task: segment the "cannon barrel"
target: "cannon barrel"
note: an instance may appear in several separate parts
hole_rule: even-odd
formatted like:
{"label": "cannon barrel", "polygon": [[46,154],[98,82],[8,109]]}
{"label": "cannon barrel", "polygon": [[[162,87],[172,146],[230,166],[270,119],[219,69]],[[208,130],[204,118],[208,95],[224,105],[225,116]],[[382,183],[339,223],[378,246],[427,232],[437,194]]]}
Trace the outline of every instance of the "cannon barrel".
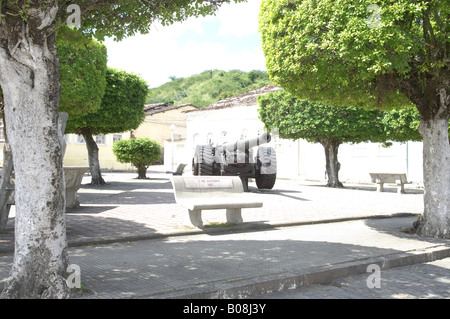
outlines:
{"label": "cannon barrel", "polygon": [[226,143],[218,147],[220,151],[225,151],[233,152],[237,150],[242,151],[247,151],[251,148],[257,146],[267,143],[269,143],[271,139],[271,135],[268,133],[264,133],[259,136],[243,140],[240,140],[233,143]]}

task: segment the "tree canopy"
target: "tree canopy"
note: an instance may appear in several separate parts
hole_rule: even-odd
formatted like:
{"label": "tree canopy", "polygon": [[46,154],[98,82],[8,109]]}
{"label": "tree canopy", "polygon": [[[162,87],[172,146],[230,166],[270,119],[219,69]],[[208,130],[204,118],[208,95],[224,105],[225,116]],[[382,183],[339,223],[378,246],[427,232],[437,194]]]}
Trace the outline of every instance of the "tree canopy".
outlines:
{"label": "tree canopy", "polygon": [[100,107],[97,111],[85,114],[77,117],[73,115],[68,121],[66,132],[78,134],[80,128],[90,127],[93,135],[123,132],[137,128],[141,124],[145,117],[144,109],[145,99],[148,91],[147,84],[144,80],[137,75],[109,68],[106,73],[106,84],[105,93],[102,99]]}
{"label": "tree canopy", "polygon": [[258,103],[260,107],[258,111],[261,120],[265,125],[267,129],[278,128],[280,137],[287,138],[295,140],[301,138],[311,142],[319,142],[324,139],[334,139],[342,143],[358,143],[370,141],[384,142],[384,131],[380,121],[381,112],[374,110],[367,110],[352,106],[342,107],[337,107],[331,106],[317,102],[312,102],[300,99],[292,95],[285,91],[278,91],[259,96]]}
{"label": "tree canopy", "polygon": [[[0,13],[4,15],[17,16],[22,20],[27,21],[36,12],[41,10],[46,12],[48,22],[54,20],[60,26],[64,25],[71,12],[67,10],[70,5],[76,5],[80,8],[81,24],[80,30],[84,33],[92,36],[101,41],[106,37],[112,37],[118,40],[140,33],[147,33],[150,29],[152,23],[157,21],[164,25],[168,25],[178,21],[183,21],[190,17],[204,16],[215,13],[221,4],[232,2],[228,0],[156,0],[152,1],[138,0],[60,0],[44,1],[22,0],[1,0],[0,5]],[[237,3],[244,0],[233,0]]]}
{"label": "tree canopy", "polygon": [[[329,102],[335,105],[351,105],[369,107],[390,107],[403,106],[413,103],[417,106],[417,100],[429,84],[445,81],[448,89],[449,63],[448,57],[450,46],[448,23],[450,12],[450,3],[445,0],[419,1],[402,0],[396,1],[378,1],[377,12],[370,12],[369,7],[373,1],[343,1],[263,0],[260,15],[260,28],[264,52],[266,57],[268,72],[273,82],[302,98]],[[375,13],[379,20],[377,24],[368,23]],[[441,112],[446,112],[448,118],[449,114],[448,109]]]}
{"label": "tree canopy", "polygon": [[91,184],[98,185],[106,184],[101,175],[99,159],[99,150],[93,135],[124,132],[135,129],[145,120],[144,106],[145,98],[148,92],[147,83],[137,75],[109,68],[106,70],[106,84],[105,93],[103,97],[99,108],[95,111],[77,116],[69,117],[67,125],[66,132],[80,134],[84,137],[88,151],[89,165],[91,173]]}
{"label": "tree canopy", "polygon": [[161,146],[155,141],[151,140],[148,138],[138,138],[136,139],[120,140],[114,143],[113,148],[113,152],[116,157],[117,161],[123,163],[130,163],[137,168],[138,172],[138,179],[146,179],[146,171],[149,166],[156,161],[161,158]]}
{"label": "tree canopy", "polygon": [[101,43],[76,31],[67,29],[58,33],[57,42],[57,49],[60,61],[61,95],[61,99],[59,107],[59,111],[69,113],[69,118],[78,117],[97,110],[100,106],[105,92],[106,83],[107,57],[106,47]]}
{"label": "tree canopy", "polygon": [[[92,35],[98,39],[103,39],[106,37],[113,37],[118,40],[131,36],[137,33],[147,33],[150,29],[151,23],[157,21],[164,25],[168,25],[178,21],[183,21],[190,17],[204,16],[215,13],[218,8],[224,3],[228,3],[233,1],[227,0],[174,0],[170,1],[162,0],[149,1],[135,0],[59,0],[60,4],[77,4],[81,7],[82,23],[81,30]],[[244,0],[234,0],[237,3]]]}

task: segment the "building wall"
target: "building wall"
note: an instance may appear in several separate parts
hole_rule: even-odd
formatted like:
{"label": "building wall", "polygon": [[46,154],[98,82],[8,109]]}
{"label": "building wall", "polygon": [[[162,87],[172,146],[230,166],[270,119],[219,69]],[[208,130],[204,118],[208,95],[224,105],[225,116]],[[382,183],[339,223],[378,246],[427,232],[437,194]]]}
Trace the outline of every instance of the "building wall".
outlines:
{"label": "building wall", "polygon": [[[124,164],[117,162],[115,156],[112,151],[112,148],[114,137],[118,138],[120,134],[122,139],[130,139],[130,132],[125,132],[127,133],[105,135],[104,143],[97,143],[99,150],[99,156],[100,168],[103,170],[116,170],[120,171],[124,170],[126,171],[133,170],[131,164]],[[77,135],[75,134],[66,134],[66,141],[67,145],[64,160],[64,166],[89,166],[88,157],[88,152],[85,143],[81,143]]]}
{"label": "building wall", "polygon": [[[77,134],[65,134],[66,144],[66,149],[63,164],[65,166],[82,166],[89,167],[87,147],[85,143],[80,143]],[[99,152],[99,159],[101,170],[109,170],[128,171],[135,169],[129,164],[123,164],[116,161],[115,156],[112,151],[112,149],[114,134],[105,135],[104,144],[98,144]],[[121,132],[122,138],[130,139],[130,132],[122,133]],[[2,166],[3,156],[3,152],[0,152],[0,163]],[[0,149],[3,149],[3,140],[0,140]]]}
{"label": "building wall", "polygon": [[[371,182],[369,173],[394,173],[406,173],[409,181],[419,184],[423,184],[422,153],[422,142],[409,142],[405,143],[395,143],[390,147],[387,148],[378,143],[342,144],[339,148],[338,158],[341,165],[339,175],[341,182]],[[310,143],[304,140],[299,141],[300,153],[299,161],[300,171],[300,177],[304,179],[315,180],[325,180],[325,154],[322,144]]]}
{"label": "building wall", "polygon": [[[179,164],[189,164],[189,162],[185,162],[184,153],[185,153],[186,141],[185,139],[180,139],[172,141],[166,139],[165,144],[164,150],[165,148],[164,157],[164,169],[167,171],[172,171],[172,172],[176,170]],[[190,165],[185,168],[185,172],[191,169]]]}
{"label": "building wall", "polygon": [[[406,173],[410,181],[420,184],[423,182],[422,171],[422,142],[409,142],[407,143],[394,143],[391,147],[387,148],[378,143],[342,144],[339,149],[340,179],[344,182],[371,182],[369,173],[378,172],[393,172]],[[190,165],[195,151],[195,145],[205,145],[212,139],[213,145],[236,141],[244,134],[249,138],[264,132],[264,126],[258,117],[258,105],[252,106],[239,106],[205,111],[187,112],[187,138],[184,156],[184,162]],[[292,141],[275,137],[269,145],[275,148],[277,156],[277,177],[284,178],[325,181],[325,153],[322,145],[301,140]]]}
{"label": "building wall", "polygon": [[184,111],[194,109],[196,108],[192,106],[185,106],[187,107],[182,107],[146,116],[146,118],[139,128],[134,131],[135,138],[142,137],[147,137],[158,142],[164,149],[166,140],[171,140],[172,134],[171,125],[175,125],[174,130],[175,139],[186,137],[186,116]]}

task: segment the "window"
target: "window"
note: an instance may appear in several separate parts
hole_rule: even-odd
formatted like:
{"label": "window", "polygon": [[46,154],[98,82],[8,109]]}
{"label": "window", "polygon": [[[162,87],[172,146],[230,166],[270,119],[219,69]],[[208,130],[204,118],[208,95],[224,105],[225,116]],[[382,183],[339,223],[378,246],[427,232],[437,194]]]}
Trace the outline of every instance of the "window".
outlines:
{"label": "window", "polygon": [[101,135],[94,136],[94,140],[95,140],[97,145],[105,145],[106,143],[106,139],[105,135],[101,134]]}
{"label": "window", "polygon": [[77,135],[76,142],[78,144],[84,144],[86,143],[83,136],[81,135]]}
{"label": "window", "polygon": [[123,134],[113,134],[113,144],[117,141],[122,140],[123,138]]}
{"label": "window", "polygon": [[[93,138],[99,146],[100,145],[105,145],[106,143],[106,139],[105,135],[101,134],[103,135],[93,136]],[[84,137],[81,135],[77,135],[76,140],[76,144],[86,144]]]}

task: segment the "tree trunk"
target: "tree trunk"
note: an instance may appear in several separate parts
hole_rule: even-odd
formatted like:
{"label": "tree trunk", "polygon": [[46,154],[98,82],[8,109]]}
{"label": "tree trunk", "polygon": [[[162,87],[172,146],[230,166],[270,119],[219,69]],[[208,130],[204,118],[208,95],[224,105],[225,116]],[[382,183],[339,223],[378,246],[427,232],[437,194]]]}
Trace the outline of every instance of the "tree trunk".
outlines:
{"label": "tree trunk", "polygon": [[12,268],[1,295],[5,298],[67,298],[70,292],[66,282],[68,261],[65,216],[65,192],[63,164],[63,138],[58,129],[58,108],[60,96],[59,67],[55,35],[50,26],[56,9],[49,6],[47,13],[31,7],[29,20],[25,21],[2,15],[0,34],[0,83],[4,93],[5,115],[8,121],[6,129],[13,155],[13,162],[15,174],[15,204],[16,208],[15,229],[15,252]]}
{"label": "tree trunk", "polygon": [[0,189],[0,232],[6,231],[6,228],[10,210],[10,206],[7,202],[11,200],[12,192],[7,189],[12,187],[10,182],[13,169],[13,164],[12,153],[10,145],[7,137],[6,128],[6,121],[4,112],[2,109],[3,127],[4,142],[3,153],[3,163],[1,180]]}
{"label": "tree trunk", "polygon": [[325,150],[326,162],[326,173],[328,177],[327,187],[340,188],[344,187],[342,183],[339,180],[338,173],[339,175],[340,164],[338,161],[338,150],[341,143],[340,141],[333,139],[324,139],[319,141],[323,146]]}
{"label": "tree trunk", "polygon": [[441,119],[421,120],[419,131],[423,139],[423,162],[424,184],[425,191],[424,196],[424,213],[414,224],[417,233],[422,236],[442,238],[450,238],[450,149],[448,131],[448,119]]}
{"label": "tree trunk", "polygon": [[87,127],[79,129],[79,131],[83,136],[85,140],[88,153],[89,164],[91,176],[91,185],[104,185],[105,183],[104,179],[102,178],[100,166],[99,161],[99,149],[92,135],[92,129]]}
{"label": "tree trunk", "polygon": [[148,178],[146,176],[147,167],[145,166],[137,166],[138,174],[138,179],[144,179]]}
{"label": "tree trunk", "polygon": [[12,191],[8,189],[13,188],[10,182],[13,170],[13,161],[11,148],[6,134],[6,130],[4,128],[4,137],[5,135],[3,154],[3,163],[1,180],[0,189],[0,232],[5,232],[10,210],[10,204],[7,203],[12,199]]}

